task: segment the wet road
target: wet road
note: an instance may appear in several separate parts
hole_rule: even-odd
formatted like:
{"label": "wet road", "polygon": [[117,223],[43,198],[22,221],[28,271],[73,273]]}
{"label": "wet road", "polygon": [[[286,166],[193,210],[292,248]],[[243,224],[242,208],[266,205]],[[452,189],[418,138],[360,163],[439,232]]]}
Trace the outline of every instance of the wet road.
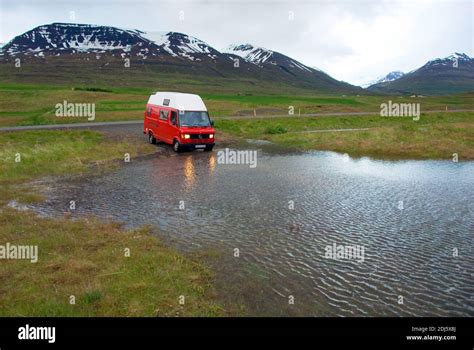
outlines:
{"label": "wet road", "polygon": [[[41,130],[72,129],[102,129],[105,131],[110,128],[119,129],[123,129],[123,127],[132,126],[143,125],[143,120],[130,120],[126,121],[95,122],[95,121],[79,123],[54,124],[36,125],[14,126],[0,127],[0,132],[5,132],[31,130]],[[380,115],[380,111],[372,112],[368,111],[366,112],[334,112],[318,113],[302,114],[298,116],[292,116],[292,118],[303,117],[308,117],[349,116]],[[283,115],[258,115],[256,118],[254,115],[230,116],[217,117],[216,119],[230,120],[237,119],[253,119],[282,118],[290,116],[283,113]],[[422,112],[424,113],[446,113],[469,112],[474,112],[472,109],[454,109],[450,110],[428,110]]]}

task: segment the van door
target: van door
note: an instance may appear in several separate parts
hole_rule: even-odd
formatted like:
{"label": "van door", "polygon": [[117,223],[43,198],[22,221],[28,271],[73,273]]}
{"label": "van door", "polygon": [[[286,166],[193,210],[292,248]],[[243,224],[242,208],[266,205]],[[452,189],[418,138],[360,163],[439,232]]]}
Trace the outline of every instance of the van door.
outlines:
{"label": "van door", "polygon": [[146,123],[145,124],[147,128],[151,130],[154,136],[157,134],[158,130],[157,131],[158,123],[158,117],[156,113],[156,107],[152,106],[153,105],[148,105],[147,107],[145,119],[146,119]]}
{"label": "van door", "polygon": [[171,110],[169,120],[169,124],[171,140],[172,142],[174,137],[180,138],[179,137],[179,135],[180,131],[178,125],[178,120],[177,111],[173,110]]}
{"label": "van door", "polygon": [[169,110],[161,108],[160,107],[158,118],[158,125],[160,136],[164,142],[168,143],[172,143],[172,139],[171,130],[169,123]]}

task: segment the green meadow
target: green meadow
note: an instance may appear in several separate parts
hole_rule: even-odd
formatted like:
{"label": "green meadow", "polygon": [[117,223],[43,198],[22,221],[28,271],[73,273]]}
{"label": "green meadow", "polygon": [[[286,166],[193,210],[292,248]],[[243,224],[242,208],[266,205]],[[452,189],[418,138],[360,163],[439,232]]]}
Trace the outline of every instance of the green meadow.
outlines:
{"label": "green meadow", "polygon": [[248,139],[264,139],[293,150],[329,150],[348,154],[352,156],[369,156],[382,159],[442,159],[451,160],[455,152],[460,160],[474,160],[474,112],[459,112],[457,113],[422,113],[418,121],[405,117],[383,117],[371,115],[362,116],[312,117],[294,117],[229,120],[217,120],[216,125],[217,129],[233,136]]}
{"label": "green meadow", "polygon": [[[312,94],[306,90],[288,91],[284,89],[268,90],[263,89],[264,93],[251,90],[243,93],[238,91],[238,85],[235,86],[235,91],[220,93],[205,91],[199,93],[199,88],[185,81],[182,87],[174,86],[176,91],[182,91],[198,93],[203,97],[212,118],[231,116],[253,116],[288,115],[291,110],[295,116],[318,113],[345,113],[376,112],[380,111],[380,104],[389,101],[404,103],[420,103],[422,111],[465,109],[474,109],[474,94],[464,94],[448,96],[429,96],[428,97],[345,95],[336,96]],[[96,121],[109,121],[140,120],[143,116],[144,108],[150,94],[159,89],[129,87],[92,86],[76,85],[72,86],[58,85],[24,84],[2,83],[0,87],[0,126],[33,125],[84,122],[84,118],[57,117],[55,113],[57,104],[66,101],[72,103],[95,103]]]}

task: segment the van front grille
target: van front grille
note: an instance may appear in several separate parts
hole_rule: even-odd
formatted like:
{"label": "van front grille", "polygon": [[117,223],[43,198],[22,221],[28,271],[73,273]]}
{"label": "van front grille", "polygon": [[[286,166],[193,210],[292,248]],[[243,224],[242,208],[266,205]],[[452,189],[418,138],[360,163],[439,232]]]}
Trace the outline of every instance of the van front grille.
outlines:
{"label": "van front grille", "polygon": [[190,138],[193,139],[209,139],[209,134],[190,134]]}

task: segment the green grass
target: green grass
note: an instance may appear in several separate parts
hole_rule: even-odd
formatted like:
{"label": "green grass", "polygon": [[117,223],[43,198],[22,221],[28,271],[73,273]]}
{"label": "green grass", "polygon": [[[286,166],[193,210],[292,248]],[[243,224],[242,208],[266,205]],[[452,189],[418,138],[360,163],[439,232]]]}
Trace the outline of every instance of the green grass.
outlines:
{"label": "green grass", "polygon": [[205,94],[201,95],[205,100],[226,101],[231,101],[238,102],[252,106],[273,106],[282,105],[287,106],[300,103],[319,105],[349,105],[353,106],[362,105],[363,103],[359,101],[354,97],[349,98],[345,97],[330,96],[326,97],[296,96],[274,95],[255,95],[251,94],[235,95]]}
{"label": "green grass", "polygon": [[287,133],[287,129],[282,126],[279,124],[275,125],[273,125],[266,128],[265,130],[265,134],[282,134]]}
{"label": "green grass", "polygon": [[50,131],[31,131],[4,133],[0,133],[0,183],[15,180],[15,182],[30,180],[45,175],[59,175],[85,171],[92,162],[99,164],[112,160],[122,160],[125,153],[129,153],[132,158],[138,155],[154,152],[145,143],[137,144],[124,141],[112,142],[104,139],[103,135],[97,132],[85,130],[64,131],[52,130]]}
{"label": "green grass", "polygon": [[[372,156],[382,158],[452,159],[452,153],[458,153],[460,160],[474,160],[474,112],[460,112],[458,113],[444,113],[422,114],[419,121],[414,121],[410,118],[387,118],[376,116],[332,117],[304,117],[228,120],[218,120],[215,124],[217,130],[231,135],[243,138],[265,139],[295,150],[331,150],[350,154],[356,156]],[[321,130],[350,129],[363,129],[370,128],[364,131],[329,132],[317,133],[310,131]]]}
{"label": "green grass", "polygon": [[389,127],[398,126],[413,126],[467,122],[471,122],[474,118],[474,112],[461,112],[459,113],[449,113],[421,114],[419,121],[414,121],[410,118],[404,118],[382,117],[376,115],[356,116],[331,116],[309,117],[299,117],[295,116],[291,117],[265,118],[229,119],[220,119],[216,120],[215,125],[219,130],[225,131],[229,131],[239,136],[250,136],[255,137],[265,133],[266,128],[281,125],[289,132],[295,132],[325,129],[365,128],[385,126]]}
{"label": "green grass", "polygon": [[[0,316],[213,316],[225,314],[223,308],[217,303],[210,270],[200,261],[185,257],[165,246],[146,227],[131,231],[123,229],[120,224],[102,221],[93,217],[73,221],[66,212],[64,218],[50,218],[38,217],[32,213],[14,209],[6,205],[14,199],[17,203],[30,203],[44,200],[31,181],[46,176],[67,175],[89,171],[91,164],[96,170],[107,169],[122,161],[125,153],[130,153],[132,161],[137,156],[154,153],[156,148],[144,142],[138,143],[116,140],[112,142],[99,133],[86,130],[65,130],[0,133],[0,244],[37,245],[39,250],[39,259],[37,263],[21,260],[2,260],[0,272]],[[15,162],[16,154],[21,154],[21,162]],[[181,296],[185,298],[184,306],[178,302]],[[126,257],[125,249],[131,253]],[[71,295],[75,301],[71,305]]]}
{"label": "green grass", "polygon": [[95,87],[84,87],[86,88],[80,87],[75,87],[74,90],[81,91],[85,91],[102,92],[112,92],[112,90],[108,89],[101,88]]}
{"label": "green grass", "polygon": [[[32,263],[28,260],[4,260],[0,272],[0,316],[198,316],[218,316],[226,313],[215,301],[211,272],[200,263],[189,258],[185,258],[175,251],[165,246],[146,228],[129,231],[123,229],[117,223],[105,223],[93,218],[81,220],[40,218],[26,219],[24,213],[5,207],[0,213],[0,242],[22,245],[38,245],[38,262]],[[180,296],[184,296],[184,305],[180,304]],[[125,249],[129,249],[130,256],[125,256]]]}
{"label": "green grass", "polygon": [[[236,83],[234,92],[224,91],[217,93],[220,89],[218,85],[212,92],[195,82],[185,79],[179,85],[179,79],[169,90],[197,93],[202,96],[209,110],[211,117],[217,117],[239,115],[253,116],[276,115],[288,115],[292,107],[295,116],[304,114],[340,112],[380,112],[380,104],[389,100],[400,102],[421,103],[421,111],[452,109],[474,109],[474,94],[466,94],[411,98],[407,96],[372,96],[354,95],[350,96],[338,95],[331,96],[314,93],[308,90],[273,90],[262,87],[260,91],[242,88]],[[160,89],[159,85],[155,88],[94,85],[77,85],[71,86],[59,85],[5,83],[0,83],[0,126],[29,125],[85,122],[86,118],[59,118],[55,116],[55,105],[64,101],[75,103],[95,103],[97,121],[142,120],[146,103],[151,93]]]}

